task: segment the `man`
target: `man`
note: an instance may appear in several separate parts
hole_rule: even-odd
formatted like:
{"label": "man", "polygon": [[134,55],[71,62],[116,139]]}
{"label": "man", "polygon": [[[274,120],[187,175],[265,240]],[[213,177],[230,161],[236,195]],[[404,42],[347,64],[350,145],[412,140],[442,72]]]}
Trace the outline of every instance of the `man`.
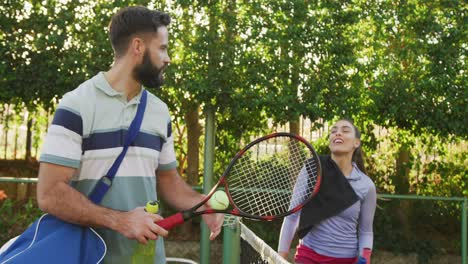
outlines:
{"label": "man", "polygon": [[[187,209],[204,198],[189,187],[177,173],[172,133],[168,108],[160,99],[149,93],[145,114],[138,136],[128,151],[109,190],[99,205],[92,203],[87,197],[97,182],[107,171],[121,151],[126,132],[135,115],[143,89],[142,85],[146,87],[159,87],[163,82],[163,73],[170,60],[168,54],[168,28],[171,19],[167,14],[142,7],[126,7],[114,15],[109,27],[109,35],[114,52],[114,63],[109,71],[99,73],[62,98],[47,134],[40,159],[38,190],[37,194],[39,206],[42,210],[66,221],[86,226],[97,227],[99,232],[106,242],[108,248],[104,263],[131,263],[137,252],[138,243],[145,244],[150,240],[157,240],[155,263],[164,263],[164,249],[162,241],[158,236],[165,236],[169,233],[155,222],[163,218],[156,214],[147,213],[142,206],[148,201],[157,199],[157,193],[171,205],[178,209]],[[205,215],[204,219],[211,231],[210,239],[214,239],[219,233],[222,223],[222,215]]]}

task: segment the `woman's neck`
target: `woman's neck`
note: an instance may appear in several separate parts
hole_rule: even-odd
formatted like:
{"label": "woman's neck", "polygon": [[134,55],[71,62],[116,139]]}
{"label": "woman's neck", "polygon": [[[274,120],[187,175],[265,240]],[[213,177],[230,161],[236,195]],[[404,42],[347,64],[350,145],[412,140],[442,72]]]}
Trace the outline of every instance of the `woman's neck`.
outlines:
{"label": "woman's neck", "polygon": [[336,163],[343,174],[347,177],[350,175],[353,169],[352,160],[352,154],[350,155],[346,154],[342,155],[337,155],[332,153],[331,156],[332,160]]}

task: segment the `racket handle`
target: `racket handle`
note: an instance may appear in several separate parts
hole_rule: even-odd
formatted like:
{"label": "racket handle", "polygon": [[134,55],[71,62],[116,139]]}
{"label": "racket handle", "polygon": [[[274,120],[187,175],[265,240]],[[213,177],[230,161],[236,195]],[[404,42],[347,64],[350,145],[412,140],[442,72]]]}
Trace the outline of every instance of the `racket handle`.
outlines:
{"label": "racket handle", "polygon": [[179,212],[180,213],[175,214],[160,221],[156,222],[156,224],[162,227],[167,230],[169,230],[176,226],[181,224],[185,222],[184,217],[183,219],[183,214]]}

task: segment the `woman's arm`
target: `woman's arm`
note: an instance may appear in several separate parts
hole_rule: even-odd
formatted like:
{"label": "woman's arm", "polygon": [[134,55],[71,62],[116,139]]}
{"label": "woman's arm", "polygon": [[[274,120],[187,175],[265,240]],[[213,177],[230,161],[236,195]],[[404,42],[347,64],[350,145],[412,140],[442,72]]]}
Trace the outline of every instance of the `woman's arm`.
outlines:
{"label": "woman's arm", "polygon": [[290,215],[284,219],[281,230],[279,239],[278,252],[283,258],[287,258],[289,253],[290,247],[295,234],[299,223],[300,215],[301,211],[299,211],[295,213],[291,215]]}
{"label": "woman's arm", "polygon": [[373,222],[376,206],[376,202],[377,198],[375,186],[373,183],[369,188],[368,192],[362,203],[361,208],[359,220],[359,254],[367,259],[367,264],[370,264],[370,260],[371,252],[373,245]]}
{"label": "woman's arm", "polygon": [[[299,223],[300,217],[302,210],[297,212],[286,217],[283,222],[280,234],[278,249],[278,252],[285,260],[288,256],[292,240],[297,230]],[[306,187],[308,186],[307,182],[309,179],[307,170],[304,166],[300,172],[296,183],[294,187],[290,205],[289,210],[295,207],[299,204],[303,202],[303,197],[308,197],[307,192],[308,191]]]}

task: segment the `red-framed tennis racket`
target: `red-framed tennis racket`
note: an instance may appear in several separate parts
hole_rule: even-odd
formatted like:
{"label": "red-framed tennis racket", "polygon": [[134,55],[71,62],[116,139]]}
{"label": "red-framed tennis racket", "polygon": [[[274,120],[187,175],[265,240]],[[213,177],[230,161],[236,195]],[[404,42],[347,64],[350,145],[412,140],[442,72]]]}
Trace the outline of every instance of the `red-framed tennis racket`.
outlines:
{"label": "red-framed tennis racket", "polygon": [[[188,209],[157,222],[158,225],[168,230],[194,217],[204,214],[221,213],[254,219],[269,221],[283,217],[298,211],[318,192],[321,181],[321,167],[319,158],[312,146],[302,137],[289,133],[274,133],[269,135],[256,139],[236,154],[217,183],[203,201]],[[222,187],[229,198],[229,206],[223,210],[212,209],[197,211],[202,205],[209,201],[214,192]]]}

